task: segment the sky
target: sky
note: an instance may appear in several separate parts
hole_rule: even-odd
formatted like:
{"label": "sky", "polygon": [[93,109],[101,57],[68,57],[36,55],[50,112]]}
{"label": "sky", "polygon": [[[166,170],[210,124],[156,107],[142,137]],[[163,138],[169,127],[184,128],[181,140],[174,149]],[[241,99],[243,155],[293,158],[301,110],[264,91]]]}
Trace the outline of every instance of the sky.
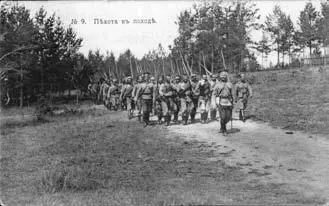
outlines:
{"label": "sky", "polygon": [[[191,8],[196,1],[154,1],[150,0],[146,1],[121,1],[118,0],[114,1],[24,1],[20,3],[25,5],[34,14],[42,5],[49,14],[55,13],[63,22],[65,26],[72,26],[79,36],[83,38],[83,42],[80,51],[85,54],[90,50],[100,49],[100,52],[104,54],[108,51],[113,51],[116,57],[128,48],[132,51],[134,55],[140,58],[151,49],[155,49],[160,42],[167,50],[168,46],[173,44],[173,40],[178,36],[178,26],[175,22],[180,12],[187,9]],[[275,5],[279,5],[283,11],[290,15],[296,26],[299,14],[309,0],[286,0],[276,1],[264,0],[255,2],[261,16],[259,23],[264,23],[266,15],[272,12]],[[276,64],[276,57],[274,51],[264,64],[268,65],[270,61]],[[254,40],[260,40],[261,36],[261,32],[253,32],[251,35]],[[320,11],[320,0],[312,0],[313,5]],[[138,21],[143,20],[151,21],[151,24],[139,23],[134,23],[134,19]],[[100,20],[94,20],[96,19],[107,20],[107,24],[100,24]],[[123,24],[121,20],[128,20],[130,24]],[[71,24],[75,19],[78,24]],[[117,19],[117,24],[114,23]],[[260,62],[260,55],[258,59]]]}

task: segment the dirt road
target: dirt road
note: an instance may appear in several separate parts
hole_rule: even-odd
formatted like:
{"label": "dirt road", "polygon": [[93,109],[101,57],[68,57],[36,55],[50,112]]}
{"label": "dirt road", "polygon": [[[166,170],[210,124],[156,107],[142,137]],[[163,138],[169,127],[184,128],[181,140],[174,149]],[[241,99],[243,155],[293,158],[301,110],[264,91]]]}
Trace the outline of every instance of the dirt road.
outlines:
{"label": "dirt road", "polygon": [[245,123],[238,121],[233,121],[233,128],[228,136],[224,136],[219,133],[219,122],[215,121],[208,124],[201,124],[199,123],[185,126],[175,125],[169,127],[169,131],[176,134],[168,137],[179,135],[189,141],[194,140],[201,141],[215,149],[214,157],[210,157],[210,160],[219,159],[224,160],[227,164],[240,167],[244,171],[252,175],[248,177],[264,181],[268,183],[274,183],[278,184],[282,183],[287,184],[293,189],[303,194],[305,197],[317,195],[324,198],[329,202],[329,141],[323,137],[297,132],[293,132],[293,134],[286,134],[287,130],[276,129],[265,123],[259,123],[249,120]]}
{"label": "dirt road", "polygon": [[[6,119],[6,124],[2,125],[0,157],[1,170],[0,185],[4,202],[13,205],[26,205],[31,202],[35,205],[68,205],[90,205],[96,201],[101,205],[144,205],[215,204],[284,204],[329,205],[329,140],[324,137],[297,132],[286,134],[287,130],[277,129],[266,124],[249,120],[245,123],[234,121],[229,135],[224,137],[219,131],[219,121],[211,122],[207,124],[173,125],[169,127],[162,125],[153,125],[145,128],[134,119],[128,120],[126,112],[110,112],[101,105],[90,107],[77,115],[68,114],[63,116],[52,117],[45,123],[34,123],[32,117],[24,113],[24,118],[16,116]],[[39,185],[38,176],[49,182],[44,174],[57,174],[56,168],[71,169],[76,168],[80,175],[74,176],[78,179],[84,177],[84,181],[69,180],[68,185],[95,181],[94,188],[87,190],[64,190],[59,193],[38,193],[38,187],[26,188],[32,185]]]}

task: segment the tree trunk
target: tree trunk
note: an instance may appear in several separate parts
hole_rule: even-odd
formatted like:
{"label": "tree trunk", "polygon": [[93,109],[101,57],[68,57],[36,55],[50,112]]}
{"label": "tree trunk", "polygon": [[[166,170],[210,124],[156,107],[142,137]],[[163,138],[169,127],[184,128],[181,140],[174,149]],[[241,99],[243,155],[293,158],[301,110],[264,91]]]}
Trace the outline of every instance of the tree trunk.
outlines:
{"label": "tree trunk", "polygon": [[283,54],[282,59],[282,67],[284,67],[284,52],[282,52],[282,56]]}
{"label": "tree trunk", "polygon": [[163,58],[161,58],[162,62],[162,69],[164,74],[165,74],[164,63]]}
{"label": "tree trunk", "polygon": [[20,91],[20,108],[24,107],[23,106],[23,97],[24,99],[23,90],[23,78],[22,63],[22,55],[20,55],[20,84],[21,82]]}
{"label": "tree trunk", "polygon": [[263,56],[264,52],[261,53],[262,61],[262,70],[264,67],[263,60],[264,58],[264,54]]}
{"label": "tree trunk", "polygon": [[211,69],[212,75],[214,72],[214,49],[212,45],[212,56]]}
{"label": "tree trunk", "polygon": [[277,65],[280,66],[280,59],[279,61],[280,56],[279,58],[280,53],[279,49],[279,45],[277,42]]}

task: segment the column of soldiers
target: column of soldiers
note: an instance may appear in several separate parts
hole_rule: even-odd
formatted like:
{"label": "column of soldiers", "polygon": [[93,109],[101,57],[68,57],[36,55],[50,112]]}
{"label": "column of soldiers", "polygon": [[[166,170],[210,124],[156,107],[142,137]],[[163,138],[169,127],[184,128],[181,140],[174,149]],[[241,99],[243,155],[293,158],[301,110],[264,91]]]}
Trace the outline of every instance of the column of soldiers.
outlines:
{"label": "column of soldiers", "polygon": [[97,99],[103,102],[107,108],[116,110],[120,107],[128,111],[128,118],[131,119],[135,116],[146,128],[150,123],[150,118],[151,114],[157,117],[157,124],[165,123],[168,127],[171,123],[177,123],[180,114],[183,125],[187,125],[189,122],[194,123],[197,110],[199,108],[201,123],[205,124],[210,120],[217,120],[217,111],[219,112],[220,122],[221,125],[220,132],[227,135],[227,123],[232,120],[232,112],[234,104],[239,113],[239,120],[246,121],[245,110],[247,106],[248,99],[252,97],[252,90],[250,85],[246,80],[245,75],[241,74],[239,80],[233,89],[233,84],[229,81],[227,72],[223,71],[218,74],[206,75],[202,75],[199,81],[195,73],[190,76],[185,75],[173,77],[169,75],[165,76],[159,76],[157,80],[148,73],[138,76],[135,83],[133,78],[129,76],[123,79],[122,84],[119,84],[117,79],[102,81],[99,88]]}

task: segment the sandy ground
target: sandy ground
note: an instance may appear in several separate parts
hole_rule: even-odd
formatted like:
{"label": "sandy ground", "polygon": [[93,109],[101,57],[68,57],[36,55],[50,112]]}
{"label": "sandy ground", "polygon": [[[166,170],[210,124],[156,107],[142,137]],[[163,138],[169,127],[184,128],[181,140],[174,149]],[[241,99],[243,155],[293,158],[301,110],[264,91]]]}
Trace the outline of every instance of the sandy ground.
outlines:
{"label": "sandy ground", "polygon": [[256,175],[250,175],[249,177],[259,179],[268,183],[282,183],[289,184],[291,188],[302,193],[306,197],[315,195],[319,195],[327,200],[329,205],[329,141],[323,137],[299,132],[293,132],[293,134],[286,134],[287,130],[277,129],[272,127],[265,123],[260,123],[249,120],[244,123],[237,120],[233,122],[233,129],[230,130],[228,136],[224,136],[219,133],[219,122],[217,121],[206,124],[202,124],[198,123],[185,126],[179,125],[173,125],[168,128],[171,133],[175,133],[175,135],[168,135],[169,138],[178,134],[187,140],[196,140],[215,148],[217,155],[209,158],[218,158],[225,161],[229,165],[242,167],[245,172]]}

